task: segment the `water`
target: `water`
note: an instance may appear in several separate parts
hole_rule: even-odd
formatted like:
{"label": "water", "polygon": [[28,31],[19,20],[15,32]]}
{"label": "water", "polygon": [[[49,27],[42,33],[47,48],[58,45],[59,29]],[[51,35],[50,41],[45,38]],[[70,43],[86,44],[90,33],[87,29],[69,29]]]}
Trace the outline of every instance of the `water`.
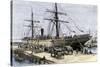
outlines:
{"label": "water", "polygon": [[13,58],[13,66],[15,67],[24,66],[28,66],[37,65],[33,63],[31,63],[27,60],[26,60],[22,62],[15,61],[14,56]]}
{"label": "water", "polygon": [[94,48],[89,48],[89,49],[92,53],[97,54],[97,47],[92,47]]}

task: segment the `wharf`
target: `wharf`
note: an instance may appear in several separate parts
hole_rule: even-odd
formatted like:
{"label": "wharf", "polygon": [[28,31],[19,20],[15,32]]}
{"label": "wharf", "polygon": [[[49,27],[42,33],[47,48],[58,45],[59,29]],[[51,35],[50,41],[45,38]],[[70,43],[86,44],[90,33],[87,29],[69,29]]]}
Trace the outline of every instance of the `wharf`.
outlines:
{"label": "wharf", "polygon": [[[59,64],[67,63],[71,63],[84,62],[89,62],[90,61],[91,62],[96,61],[96,55],[90,55],[92,54],[88,55],[84,55],[82,54],[74,55],[76,54],[72,55],[64,55],[64,57],[60,59],[59,59],[52,57],[51,57],[50,53],[43,52],[41,53],[34,53],[31,55],[38,57],[39,58],[43,58],[45,55],[45,57],[47,61],[46,62],[58,64],[61,63]],[[30,54],[32,52],[28,51],[25,51],[26,54]]]}

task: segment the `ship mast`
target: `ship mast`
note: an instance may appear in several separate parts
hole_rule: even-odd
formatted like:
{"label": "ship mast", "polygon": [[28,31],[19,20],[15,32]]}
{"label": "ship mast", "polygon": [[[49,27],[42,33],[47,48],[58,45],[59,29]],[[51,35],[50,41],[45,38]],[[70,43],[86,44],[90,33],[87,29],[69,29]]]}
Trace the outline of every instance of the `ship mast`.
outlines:
{"label": "ship mast", "polygon": [[58,14],[63,15],[68,15],[66,13],[60,12],[58,10],[57,3],[55,3],[55,10],[54,11],[48,10],[45,12],[49,12],[54,14],[54,18],[53,19],[49,18],[44,19],[46,20],[53,21],[54,26],[55,24],[56,32],[56,38],[59,38],[59,33],[60,27],[59,29],[60,25],[60,22],[66,23],[70,23],[66,21],[64,21],[59,19]]}
{"label": "ship mast", "polygon": [[32,40],[34,37],[34,31],[33,26],[34,28],[33,17],[33,13],[32,11],[31,18],[31,23],[32,27],[31,25],[32,32],[31,34],[32,36]]}
{"label": "ship mast", "polygon": [[56,38],[59,38],[59,31],[58,24],[59,26],[58,22],[58,18],[59,20],[58,15],[57,3],[55,3],[55,17],[56,21],[55,19],[56,25]]}
{"label": "ship mast", "polygon": [[31,24],[31,25],[26,26],[31,28],[31,37],[33,40],[34,36],[34,31],[35,25],[34,27],[34,22],[39,23],[39,21],[35,21],[33,16],[33,12],[31,8],[31,20],[24,20],[32,23]]}

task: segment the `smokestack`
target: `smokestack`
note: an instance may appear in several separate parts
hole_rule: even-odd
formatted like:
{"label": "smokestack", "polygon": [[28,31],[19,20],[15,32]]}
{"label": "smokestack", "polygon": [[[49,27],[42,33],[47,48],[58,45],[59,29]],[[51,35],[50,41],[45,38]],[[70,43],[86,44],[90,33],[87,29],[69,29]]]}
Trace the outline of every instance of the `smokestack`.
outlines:
{"label": "smokestack", "polygon": [[44,29],[42,27],[41,29],[41,34],[42,38],[44,34]]}

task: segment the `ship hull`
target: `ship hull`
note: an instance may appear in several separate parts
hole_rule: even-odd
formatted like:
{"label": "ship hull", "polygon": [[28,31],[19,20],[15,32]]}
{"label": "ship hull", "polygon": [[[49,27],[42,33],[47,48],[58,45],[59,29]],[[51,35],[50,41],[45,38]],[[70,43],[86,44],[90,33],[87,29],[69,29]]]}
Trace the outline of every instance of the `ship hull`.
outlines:
{"label": "ship hull", "polygon": [[[43,45],[47,47],[63,47],[63,46],[71,46],[74,50],[78,49],[78,50],[81,50],[81,48],[83,48],[85,45],[84,45],[88,40],[90,40],[91,37],[89,34],[79,35],[78,36],[74,36],[74,37],[64,37],[64,38],[58,38],[56,39],[56,38],[53,38],[53,39],[39,39],[39,43],[38,43],[39,45]],[[34,40],[32,41],[34,45],[37,40],[36,41]],[[31,40],[30,41],[31,41]]]}
{"label": "ship hull", "polygon": [[55,39],[54,42],[54,46],[71,46],[74,50],[78,50],[76,49],[81,50],[81,47],[82,49],[85,45],[84,44],[92,37],[88,34],[84,34],[86,35],[82,35],[71,37],[67,37],[63,39]]}

